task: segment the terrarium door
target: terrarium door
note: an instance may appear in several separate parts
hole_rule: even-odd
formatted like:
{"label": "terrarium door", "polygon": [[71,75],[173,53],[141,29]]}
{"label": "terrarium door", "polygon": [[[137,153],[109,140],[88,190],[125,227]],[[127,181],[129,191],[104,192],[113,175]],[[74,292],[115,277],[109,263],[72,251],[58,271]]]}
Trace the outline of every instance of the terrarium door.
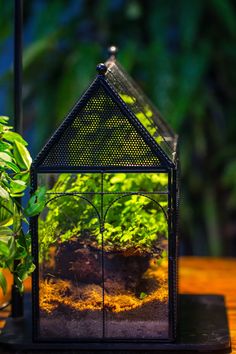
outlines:
{"label": "terrarium door", "polygon": [[55,174],[38,174],[38,185],[44,185],[47,189],[47,203],[45,209],[38,218],[38,265],[35,277],[38,288],[34,294],[35,301],[38,305],[36,316],[38,337],[42,340],[61,340],[158,339],[169,339],[169,329],[168,235],[170,226],[167,214],[169,197],[167,173],[87,173],[73,174],[69,173]]}

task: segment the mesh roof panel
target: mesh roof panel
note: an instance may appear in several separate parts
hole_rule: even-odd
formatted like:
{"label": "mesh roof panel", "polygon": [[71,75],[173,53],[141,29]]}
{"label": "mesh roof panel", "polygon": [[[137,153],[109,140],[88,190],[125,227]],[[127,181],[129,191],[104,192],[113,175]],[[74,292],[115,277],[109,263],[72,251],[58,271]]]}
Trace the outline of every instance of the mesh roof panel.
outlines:
{"label": "mesh roof panel", "polygon": [[119,94],[120,96],[133,112],[149,133],[161,147],[170,159],[173,160],[175,156],[177,136],[175,134],[172,130],[163,119],[158,111],[129,75],[125,71],[116,61],[112,60],[108,60],[106,63],[108,70],[106,76],[108,80]]}
{"label": "mesh roof panel", "polygon": [[[86,102],[81,105],[79,109],[75,107],[59,129],[61,132],[56,132],[54,136],[38,157],[38,165],[44,168],[56,168],[61,169],[91,167],[99,168],[102,167],[130,168],[135,167],[163,167],[162,159],[151,143],[149,144],[135,123],[139,124],[135,117],[130,116],[129,109],[125,113],[122,101],[120,104],[106,91],[101,83],[95,85],[95,90],[90,88],[89,97]],[[147,131],[144,130],[144,136]],[[132,119],[136,120],[133,123]],[[117,99],[121,101],[118,96]]]}

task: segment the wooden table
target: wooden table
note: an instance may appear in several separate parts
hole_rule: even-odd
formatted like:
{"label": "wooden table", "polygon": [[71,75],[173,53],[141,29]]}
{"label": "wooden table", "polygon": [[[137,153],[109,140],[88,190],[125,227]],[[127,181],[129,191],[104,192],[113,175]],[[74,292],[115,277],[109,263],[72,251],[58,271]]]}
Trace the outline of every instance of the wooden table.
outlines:
{"label": "wooden table", "polygon": [[180,293],[191,294],[220,294],[225,296],[229,322],[230,332],[232,344],[232,353],[236,353],[236,259],[229,259],[190,257],[182,257],[180,260],[180,274],[179,287]]}
{"label": "wooden table", "polygon": [[[236,259],[229,259],[190,257],[182,257],[180,260],[180,266],[179,287],[180,293],[191,294],[221,294],[225,296],[228,313],[229,322],[232,344],[232,353],[236,353]],[[9,310],[0,311],[0,327],[4,327],[4,318],[9,315]],[[30,290],[31,285],[30,281],[26,281],[26,290]],[[0,295],[0,304],[4,301],[2,295]],[[8,294],[5,299],[10,296]],[[11,279],[8,274],[8,279]]]}

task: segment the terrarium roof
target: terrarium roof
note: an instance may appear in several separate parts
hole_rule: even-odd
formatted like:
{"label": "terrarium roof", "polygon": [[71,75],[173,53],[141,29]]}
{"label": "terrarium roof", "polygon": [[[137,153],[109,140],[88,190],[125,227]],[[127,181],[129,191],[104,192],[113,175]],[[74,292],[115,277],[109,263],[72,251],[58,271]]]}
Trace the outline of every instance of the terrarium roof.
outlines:
{"label": "terrarium roof", "polygon": [[107,67],[103,64],[98,65],[98,76],[72,109],[68,115],[36,158],[33,164],[39,171],[49,171],[53,172],[68,171],[79,171],[90,170],[95,171],[116,170],[135,170],[139,169],[164,170],[174,166],[175,160],[176,136],[163,120],[157,111],[117,63],[111,61],[106,63]]}
{"label": "terrarium roof", "polygon": [[175,161],[175,156],[177,141],[177,136],[172,129],[164,119],[158,110],[141,89],[124,69],[116,59],[114,55],[111,55],[110,59],[105,63],[108,69],[106,73],[106,77],[113,86],[123,100],[128,106],[143,125],[172,161]]}

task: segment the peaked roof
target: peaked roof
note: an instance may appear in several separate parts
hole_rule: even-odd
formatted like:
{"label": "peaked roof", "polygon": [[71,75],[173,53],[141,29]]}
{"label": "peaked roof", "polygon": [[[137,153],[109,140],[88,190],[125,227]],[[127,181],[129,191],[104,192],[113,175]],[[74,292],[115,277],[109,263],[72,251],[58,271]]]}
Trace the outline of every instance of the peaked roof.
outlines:
{"label": "peaked roof", "polygon": [[49,171],[54,172],[80,170],[107,170],[111,169],[120,170],[148,169],[165,169],[174,165],[172,161],[139,120],[103,75],[98,75],[95,80],[74,107],[36,158],[33,164],[39,171]]}
{"label": "peaked roof", "polygon": [[115,55],[111,55],[105,64],[108,68],[106,75],[107,79],[112,85],[116,91],[144,126],[150,134],[161,147],[170,159],[173,161],[175,160],[177,140],[177,136],[172,129],[163,118],[158,110],[148,98],[145,94],[124,69],[117,61]]}

